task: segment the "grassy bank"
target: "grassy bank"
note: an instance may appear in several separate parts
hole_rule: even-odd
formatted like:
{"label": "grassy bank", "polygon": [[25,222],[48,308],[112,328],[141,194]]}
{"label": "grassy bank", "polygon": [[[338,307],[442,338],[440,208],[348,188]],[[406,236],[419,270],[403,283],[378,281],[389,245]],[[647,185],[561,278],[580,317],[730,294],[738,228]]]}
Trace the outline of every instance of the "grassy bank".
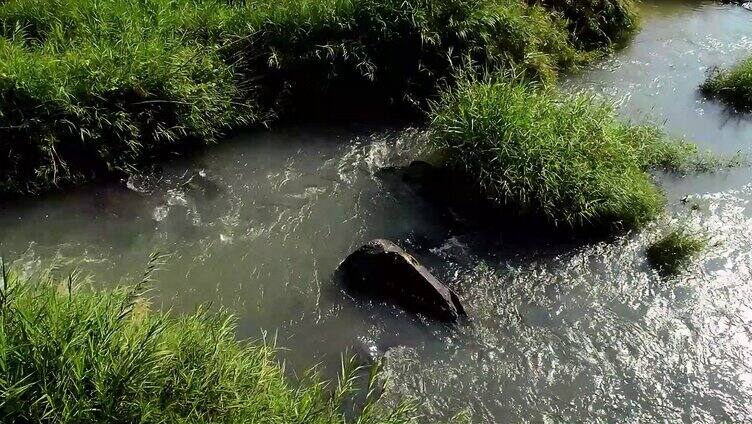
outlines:
{"label": "grassy bank", "polygon": [[535,0],[532,4],[540,4],[560,14],[566,20],[568,29],[572,36],[573,42],[580,48],[589,49],[622,43],[632,35],[639,25],[639,16],[634,2],[630,0]]}
{"label": "grassy bank", "polygon": [[699,166],[697,150],[693,145],[667,140],[659,131],[648,127],[627,125],[617,121],[610,105],[589,95],[569,95],[531,83],[514,82],[512,78],[479,79],[460,80],[456,87],[445,92],[440,100],[433,105],[431,128],[431,137],[434,147],[441,152],[449,165],[467,174],[493,202],[520,212],[541,215],[556,225],[581,226],[603,224],[636,227],[653,218],[663,209],[663,196],[647,172],[650,167],[681,169]]}
{"label": "grassy bank", "polygon": [[701,86],[701,91],[705,94],[719,99],[737,110],[745,112],[752,111],[752,58],[749,58],[728,69],[720,69],[714,70],[708,78]]}
{"label": "grassy bank", "polygon": [[584,1],[529,4],[514,0],[263,0],[254,2],[221,0],[8,0],[0,6],[0,192],[35,192],[103,176],[126,175],[170,152],[216,141],[227,128],[266,123],[293,112],[304,113],[309,102],[317,105],[307,110],[335,108],[344,98],[363,103],[418,104],[434,93],[438,82],[450,78],[455,67],[471,61],[478,69],[495,70],[513,65],[540,80],[551,81],[558,72],[584,59],[584,50],[602,45],[635,25],[629,0],[592,3]]}
{"label": "grassy bank", "polygon": [[346,373],[338,385],[326,386],[314,377],[303,383],[290,383],[274,358],[274,350],[268,346],[235,341],[234,320],[226,314],[213,315],[205,311],[178,317],[148,310],[138,287],[110,292],[97,292],[76,286],[75,281],[47,279],[28,281],[4,272],[0,295],[0,421],[7,423],[281,423],[409,423],[405,409],[386,411],[375,406],[373,397],[356,409],[352,405],[355,371]]}

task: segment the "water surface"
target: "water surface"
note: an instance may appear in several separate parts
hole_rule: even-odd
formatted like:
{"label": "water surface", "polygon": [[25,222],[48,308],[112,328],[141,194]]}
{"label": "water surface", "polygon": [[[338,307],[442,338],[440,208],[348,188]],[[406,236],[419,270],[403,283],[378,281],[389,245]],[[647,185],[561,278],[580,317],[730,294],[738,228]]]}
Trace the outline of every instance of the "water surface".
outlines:
{"label": "water surface", "polygon": [[[0,252],[25,264],[49,263],[55,258],[73,258],[82,268],[113,284],[139,276],[150,252],[156,249],[171,255],[158,274],[154,303],[183,312],[208,301],[237,311],[242,337],[276,336],[292,369],[301,370],[320,360],[335,364],[343,350],[350,349],[363,356],[385,357],[390,390],[385,402],[416,397],[425,422],[445,421],[457,415],[481,422],[752,422],[752,217],[748,206],[752,195],[752,172],[746,168],[711,175],[686,177],[658,176],[670,202],[667,216],[644,231],[609,240],[585,241],[547,234],[535,225],[499,222],[480,228],[458,224],[457,219],[423,198],[384,167],[403,165],[411,158],[406,149],[421,136],[418,131],[360,125],[335,128],[310,127],[245,133],[192,158],[172,164],[160,175],[135,178],[123,185],[93,186],[61,195],[0,205]],[[645,3],[643,30],[623,51],[564,83],[568,88],[593,90],[618,101],[624,120],[663,122],[668,132],[720,153],[750,152],[752,121],[700,96],[697,87],[711,67],[730,64],[752,52],[752,14],[738,7],[696,2]],[[409,248],[460,294],[473,323],[454,329],[430,324],[383,305],[363,304],[347,297],[330,278],[337,264],[352,250],[376,236],[390,238]],[[672,221],[709,234],[711,246],[681,278],[662,279],[647,266],[644,249]]]}

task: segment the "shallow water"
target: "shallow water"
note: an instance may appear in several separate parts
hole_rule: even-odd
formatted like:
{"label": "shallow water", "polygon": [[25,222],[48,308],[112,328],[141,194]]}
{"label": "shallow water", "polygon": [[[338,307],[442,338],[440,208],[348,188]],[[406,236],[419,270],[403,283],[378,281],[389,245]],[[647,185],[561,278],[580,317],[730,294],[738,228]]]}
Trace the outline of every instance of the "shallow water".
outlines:
{"label": "shallow water", "polygon": [[[113,284],[140,276],[151,250],[171,254],[157,275],[154,303],[186,311],[210,301],[238,312],[242,337],[276,337],[293,369],[302,370],[320,360],[335,364],[344,349],[375,357],[385,355],[390,390],[386,402],[417,397],[426,422],[445,420],[458,414],[480,422],[752,422],[752,228],[752,171],[746,168],[700,177],[660,177],[670,202],[670,215],[647,230],[609,241],[585,242],[542,233],[537,227],[500,223],[491,230],[462,225],[402,183],[399,175],[382,168],[406,163],[416,131],[355,125],[336,129],[311,127],[242,134],[195,157],[172,164],[161,175],[131,179],[126,190],[119,185],[89,187],[62,195],[0,205],[0,253],[29,266],[68,259]],[[596,90],[619,101],[624,119],[665,122],[668,133],[687,137],[718,153],[750,152],[752,121],[700,97],[696,90],[709,67],[731,63],[752,51],[752,14],[738,7],[701,3],[664,2],[644,4],[644,29],[623,52],[564,83],[571,88]],[[332,271],[348,252],[374,237],[392,238],[412,251],[460,294],[473,322],[456,330],[428,324],[388,307],[355,303],[331,281]],[[711,236],[711,246],[683,277],[675,280],[663,280],[647,267],[643,248],[671,221],[682,222]]]}

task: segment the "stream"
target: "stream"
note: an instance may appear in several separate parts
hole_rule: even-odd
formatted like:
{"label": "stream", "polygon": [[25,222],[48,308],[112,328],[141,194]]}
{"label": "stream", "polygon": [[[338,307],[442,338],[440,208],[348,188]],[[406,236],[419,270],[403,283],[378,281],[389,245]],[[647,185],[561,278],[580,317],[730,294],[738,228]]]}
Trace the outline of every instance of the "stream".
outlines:
{"label": "stream", "polygon": [[[408,164],[418,130],[389,125],[353,124],[334,128],[316,125],[242,133],[197,155],[169,163],[161,174],[135,177],[124,184],[91,185],[68,192],[0,204],[0,253],[20,267],[75,266],[111,286],[139,279],[151,251],[168,254],[156,275],[152,304],[185,313],[206,302],[229,309],[238,315],[240,337],[276,342],[291,372],[298,373],[319,363],[327,376],[336,370],[343,352],[385,360],[386,403],[416,398],[423,422],[445,422],[454,417],[489,423],[522,422],[752,422],[752,190],[752,169],[745,167],[695,176],[656,175],[667,194],[668,213],[646,229],[607,240],[579,240],[513,221],[460,226],[407,185],[390,168]],[[752,13],[738,6],[704,2],[661,1],[642,4],[643,29],[623,50],[562,82],[566,89],[594,91],[614,100],[624,120],[658,123],[672,136],[683,137],[719,154],[751,153],[752,116],[740,115],[700,95],[697,89],[711,67],[731,64],[752,53]],[[390,238],[412,252],[458,293],[473,321],[456,329],[430,323],[390,307],[354,301],[332,281],[332,272],[347,254],[372,238]],[[709,246],[680,278],[664,279],[648,266],[644,250],[672,222],[708,235]]]}

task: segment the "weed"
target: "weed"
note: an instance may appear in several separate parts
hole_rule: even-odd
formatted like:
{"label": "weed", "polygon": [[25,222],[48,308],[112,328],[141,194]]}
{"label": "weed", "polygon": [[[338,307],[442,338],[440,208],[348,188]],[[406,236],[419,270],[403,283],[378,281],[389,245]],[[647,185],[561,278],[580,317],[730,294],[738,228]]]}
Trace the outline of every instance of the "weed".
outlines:
{"label": "weed", "polygon": [[615,224],[628,228],[638,226],[653,218],[662,210],[664,199],[647,171],[654,167],[687,167],[696,153],[696,148],[688,143],[677,143],[666,139],[659,131],[649,127],[623,124],[615,119],[612,105],[589,94],[567,94],[510,76],[479,79],[470,77],[460,80],[455,88],[448,89],[439,100],[432,105],[431,120],[431,140],[436,149],[443,152],[449,165],[469,175],[492,201],[525,212],[541,214],[556,225],[565,224],[571,226]]}
{"label": "weed", "polygon": [[684,228],[679,228],[671,231],[649,245],[646,251],[648,259],[652,267],[662,274],[667,276],[676,275],[685,267],[689,264],[692,259],[704,249],[707,243],[707,239],[693,234]]}
{"label": "weed", "polygon": [[180,316],[150,311],[143,297],[144,284],[107,292],[92,291],[73,279],[38,278],[29,280],[4,267],[0,290],[0,421],[18,423],[238,423],[261,422],[296,423],[410,423],[408,407],[401,406],[389,411],[375,403],[375,372],[371,373],[365,398],[353,412],[352,399],[356,392],[355,378],[362,373],[357,367],[347,365],[337,385],[329,387],[313,374],[297,386],[289,382],[274,357],[275,349],[270,345],[235,340],[235,319],[226,313],[213,314],[203,308],[190,315]]}
{"label": "weed", "polygon": [[168,0],[8,0],[0,3],[0,192],[33,192],[93,179],[126,175],[155,162],[162,155],[217,141],[228,128],[264,124],[280,116],[320,109],[322,103],[338,101],[337,93],[344,93],[362,103],[420,104],[433,95],[442,82],[450,83],[458,65],[493,71],[513,66],[542,81],[552,81],[560,70],[574,66],[587,56],[572,40],[572,21],[562,20],[560,11],[515,0],[289,0],[278,1]]}
{"label": "weed", "polygon": [[639,20],[635,4],[632,0],[540,0],[541,4],[552,10],[561,13],[568,23],[568,28],[573,37],[573,41],[579,46],[587,48],[610,46],[615,43],[621,43],[638,28]]}
{"label": "weed", "polygon": [[701,86],[701,91],[708,96],[716,97],[739,111],[746,112],[752,111],[752,58],[749,58],[728,69],[714,69],[711,74]]}

